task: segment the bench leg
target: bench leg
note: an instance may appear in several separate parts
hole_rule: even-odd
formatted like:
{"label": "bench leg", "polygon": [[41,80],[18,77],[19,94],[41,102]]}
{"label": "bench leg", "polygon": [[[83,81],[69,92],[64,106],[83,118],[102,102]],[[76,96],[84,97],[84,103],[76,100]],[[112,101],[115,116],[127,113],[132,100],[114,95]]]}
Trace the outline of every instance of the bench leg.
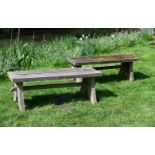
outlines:
{"label": "bench leg", "polygon": [[87,92],[88,79],[87,78],[83,78],[82,81],[80,91],[82,94],[86,94]]}
{"label": "bench leg", "polygon": [[133,66],[133,62],[123,62],[121,65],[119,74],[124,74],[128,77],[129,81],[133,81],[134,79]]}
{"label": "bench leg", "polygon": [[121,64],[121,65],[120,69],[119,74],[123,74],[127,75],[128,70],[127,72],[128,68],[128,62],[124,62],[122,63]]}
{"label": "bench leg", "polygon": [[96,94],[95,82],[95,78],[89,78],[88,81],[87,90],[89,98],[92,104],[96,104],[97,103]]}
{"label": "bench leg", "polygon": [[[13,101],[17,102],[17,90],[14,90],[13,93],[14,94],[13,97]],[[17,87],[16,84],[17,83],[14,83],[14,87]]]}
{"label": "bench leg", "polygon": [[[75,81],[78,83],[82,82],[82,78],[75,78]],[[74,66],[71,68],[81,68],[81,65],[75,67]]]}
{"label": "bench leg", "polygon": [[134,81],[134,77],[133,68],[133,62],[130,62],[128,68],[129,66],[128,71],[128,77],[129,81]]}
{"label": "bench leg", "polygon": [[24,98],[23,85],[23,83],[16,83],[17,89],[17,91],[18,103],[19,109],[22,113],[23,112],[25,111],[25,107]]}

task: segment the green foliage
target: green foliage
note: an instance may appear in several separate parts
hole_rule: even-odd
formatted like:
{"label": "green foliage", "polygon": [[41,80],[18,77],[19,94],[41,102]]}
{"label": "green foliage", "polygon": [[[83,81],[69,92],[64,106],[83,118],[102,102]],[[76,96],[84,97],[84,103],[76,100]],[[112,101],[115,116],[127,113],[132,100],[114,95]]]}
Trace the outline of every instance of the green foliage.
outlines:
{"label": "green foliage", "polygon": [[[95,43],[90,39],[91,40],[78,41],[77,46],[81,47],[80,48],[80,52],[79,53],[81,56],[94,55],[94,53],[96,49],[97,48]],[[73,50],[74,52],[74,49]]]}
{"label": "green foliage", "polygon": [[127,33],[129,32],[117,33],[110,35],[112,36],[101,37],[96,39],[97,45],[96,44],[97,49],[97,53],[100,53],[109,52],[116,49],[129,47],[133,47],[135,45],[142,45],[146,44],[147,41],[155,39],[154,38],[154,34],[152,29],[141,29],[143,30]]}
{"label": "green foliage", "polygon": [[55,67],[66,66],[69,64],[66,60],[67,57],[74,56],[100,55],[109,52],[111,52],[116,49],[124,48],[128,47],[132,47],[136,45],[146,45],[148,41],[153,40],[154,36],[153,35],[153,30],[151,29],[141,29],[141,30],[133,32],[127,33],[129,32],[125,32],[115,33],[109,36],[102,36],[95,38],[75,39],[75,37],[71,36],[66,36],[56,37],[51,40],[47,41],[35,42],[31,42],[19,41],[18,43],[14,43],[6,45],[0,49],[0,74],[5,73],[10,70],[23,70],[31,68],[35,68],[38,66],[50,66],[48,65]]}
{"label": "green foliage", "polygon": [[7,71],[18,70],[30,69],[30,68],[32,64],[35,59],[35,57],[32,52],[33,52],[32,45],[29,44],[31,43],[13,43],[15,44],[11,44],[7,49],[6,47],[0,50],[0,62],[1,62],[0,66],[1,70],[1,73],[6,73]]}
{"label": "green foliage", "polygon": [[138,32],[139,38],[142,38],[140,39],[147,41],[155,39],[154,38],[154,33],[153,29],[140,29],[142,30]]}

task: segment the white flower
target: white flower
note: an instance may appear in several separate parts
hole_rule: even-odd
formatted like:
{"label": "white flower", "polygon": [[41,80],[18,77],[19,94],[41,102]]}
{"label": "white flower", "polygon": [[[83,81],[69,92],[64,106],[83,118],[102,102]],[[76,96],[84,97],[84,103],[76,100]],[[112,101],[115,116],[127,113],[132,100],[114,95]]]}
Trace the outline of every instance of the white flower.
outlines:
{"label": "white flower", "polygon": [[83,40],[82,37],[78,40],[82,41]]}
{"label": "white flower", "polygon": [[110,36],[113,38],[116,36],[114,34]]}

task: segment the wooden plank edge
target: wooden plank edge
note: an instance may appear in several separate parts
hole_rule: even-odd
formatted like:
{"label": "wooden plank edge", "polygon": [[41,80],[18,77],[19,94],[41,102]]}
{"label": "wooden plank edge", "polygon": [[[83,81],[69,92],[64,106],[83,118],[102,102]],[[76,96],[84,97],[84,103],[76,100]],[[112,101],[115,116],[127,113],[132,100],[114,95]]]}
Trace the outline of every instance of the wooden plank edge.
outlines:
{"label": "wooden plank edge", "polygon": [[[58,88],[73,87],[78,87],[82,85],[82,83],[63,83],[59,84],[51,84],[41,85],[27,86],[23,86],[24,91],[31,90],[46,89],[54,88]],[[17,89],[18,88],[15,87],[11,88],[11,91],[16,91]]]}

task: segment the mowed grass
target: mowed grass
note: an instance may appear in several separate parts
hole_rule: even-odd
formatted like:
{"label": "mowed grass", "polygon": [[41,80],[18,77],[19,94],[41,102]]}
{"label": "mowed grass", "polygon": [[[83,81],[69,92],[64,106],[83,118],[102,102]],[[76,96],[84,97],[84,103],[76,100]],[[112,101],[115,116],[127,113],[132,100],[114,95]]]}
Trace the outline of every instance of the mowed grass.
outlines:
{"label": "mowed grass", "polygon": [[[110,126],[110,127],[117,126],[155,126],[155,68],[154,64],[155,52],[155,46],[137,46],[135,47],[127,48],[123,48],[118,50],[114,50],[106,54],[113,54],[132,53],[138,56],[140,60],[134,63],[135,81],[130,83],[125,77],[118,75],[118,70],[113,70],[103,71],[103,77],[96,78],[96,87],[98,102],[96,105],[91,105],[88,98],[80,93],[79,88],[73,88],[55,89],[43,90],[31,91],[25,92],[25,97],[26,111],[22,114],[18,109],[17,104],[12,101],[12,92],[10,92],[10,88],[12,87],[12,83],[7,79],[0,79],[0,126],[44,126],[48,127],[59,126],[105,126],[103,127]],[[43,63],[40,68],[35,69],[50,69],[54,66],[46,65],[45,68]],[[55,83],[56,81],[50,81]],[[68,65],[67,67],[72,67]]]}

